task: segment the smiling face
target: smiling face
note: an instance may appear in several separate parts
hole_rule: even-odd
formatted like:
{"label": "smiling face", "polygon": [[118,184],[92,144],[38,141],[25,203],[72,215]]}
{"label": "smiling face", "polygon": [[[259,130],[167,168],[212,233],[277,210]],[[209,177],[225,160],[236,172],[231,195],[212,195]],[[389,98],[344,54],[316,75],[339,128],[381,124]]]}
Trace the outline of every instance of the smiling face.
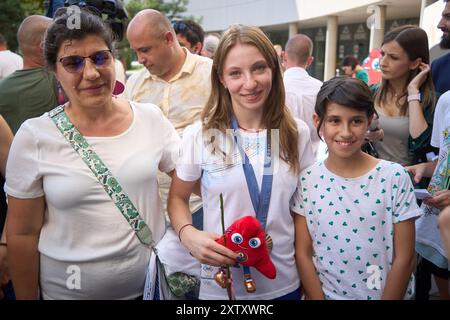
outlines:
{"label": "smiling face", "polygon": [[229,51],[224,61],[222,74],[220,78],[222,85],[227,88],[231,98],[233,110],[236,114],[252,112],[256,114],[262,114],[268,97],[272,87],[272,71],[264,57],[261,53],[255,46],[238,43]]}
{"label": "smiling face", "polygon": [[386,80],[396,80],[408,77],[409,73],[416,68],[418,64],[417,61],[411,61],[406,52],[398,43],[396,40],[385,43],[381,48],[380,66],[382,73],[382,78]]}
{"label": "smiling face", "polygon": [[97,67],[89,57],[84,60],[84,69],[77,73],[71,73],[67,71],[59,60],[62,58],[75,55],[85,57],[90,56],[99,51],[110,50],[102,39],[96,36],[88,36],[79,40],[68,40],[62,43],[57,54],[57,60],[55,73],[70,101],[73,105],[84,106],[90,108],[99,106],[103,106],[106,102],[110,101],[115,82],[114,58],[110,52],[103,62],[101,66]]}
{"label": "smiling face", "polygon": [[[326,113],[320,131],[321,135],[327,145],[330,156],[336,157],[341,159],[350,158],[356,154],[362,152],[361,147],[365,141],[365,134],[370,124],[370,119],[368,119],[365,111],[359,111],[330,101],[326,108]],[[314,115],[314,119],[316,126],[318,125],[320,120],[317,115]]]}

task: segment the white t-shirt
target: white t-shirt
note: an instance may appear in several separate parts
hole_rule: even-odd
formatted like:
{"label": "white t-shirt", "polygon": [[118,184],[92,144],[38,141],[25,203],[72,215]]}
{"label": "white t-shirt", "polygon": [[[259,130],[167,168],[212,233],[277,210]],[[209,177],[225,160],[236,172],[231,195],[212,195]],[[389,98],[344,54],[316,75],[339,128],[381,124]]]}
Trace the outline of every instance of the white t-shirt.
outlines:
{"label": "white t-shirt", "polygon": [[[46,196],[45,216],[39,239],[40,265],[40,283],[43,297],[47,299],[132,299],[143,294],[145,276],[150,256],[150,248],[141,244],[131,227],[91,171],[63,136],[46,113],[40,117],[26,121],[18,131],[11,148],[7,166],[5,191],[15,198],[28,199]],[[125,132],[113,137],[85,137],[89,143],[117,179],[151,230],[155,243],[160,240],[165,230],[165,220],[161,207],[156,176],[157,170],[168,172],[174,169],[180,140],[174,128],[156,105],[131,103],[133,114],[132,124]],[[80,270],[80,289],[69,290],[65,282],[71,283],[74,270]]]}
{"label": "white t-shirt", "polygon": [[[326,168],[324,162],[319,162],[300,173],[301,187],[297,193],[292,210],[306,218],[314,250],[313,261],[321,282],[326,299],[344,299],[355,300],[380,299],[385,286],[388,273],[393,260],[393,240],[394,224],[419,216],[421,212],[417,206],[411,181],[403,167],[398,164],[382,160],[372,170],[360,177],[347,179],[334,174]],[[412,298],[415,278],[411,277],[405,298]]]}
{"label": "white t-shirt", "polygon": [[0,79],[2,79],[13,73],[14,71],[19,70],[23,68],[23,60],[21,56],[14,53],[9,50],[2,50],[4,51],[0,51]]}
{"label": "white t-shirt", "polygon": [[[230,141],[228,145],[234,147],[229,161],[224,163],[221,157],[211,154],[203,142],[201,122],[197,122],[184,130],[180,159],[177,165],[177,176],[184,181],[194,181],[201,178],[201,189],[204,208],[204,230],[222,234],[219,195],[223,193],[225,229],[239,218],[247,215],[256,216],[252,205],[238,149],[234,146],[234,142]],[[290,202],[299,182],[298,176],[289,171],[289,166],[278,158],[274,157],[273,183],[271,197],[267,219],[266,231],[271,237],[273,241],[273,248],[270,255],[276,267],[277,273],[276,279],[270,280],[262,275],[254,268],[250,268],[257,288],[255,293],[246,293],[244,286],[244,277],[242,268],[231,268],[233,276],[234,286],[237,300],[255,299],[273,299],[290,293],[299,287],[299,280],[294,255],[294,227],[293,218],[290,212]],[[266,130],[256,133],[250,133],[241,131],[243,146],[255,171],[255,175],[260,189],[261,185],[266,142]],[[218,268],[202,264],[201,277],[200,299],[227,299],[226,290],[221,288],[214,279],[214,275],[218,272]],[[299,135],[299,140],[298,144],[300,169],[305,168],[314,162],[314,157],[312,152],[308,127],[303,121],[297,120]],[[276,155],[278,143],[273,141],[276,134],[272,134],[272,150]],[[215,138],[220,139],[223,135],[219,133]],[[229,148],[221,147],[222,151]]]}
{"label": "white t-shirt", "polygon": [[[443,189],[445,182],[443,181],[446,176],[445,172],[450,169],[447,165],[450,148],[450,92],[447,92],[440,97],[435,110],[431,143],[432,146],[439,148],[439,155],[438,162],[429,186],[429,190],[433,193]],[[421,218],[416,221],[416,239],[418,243],[431,247],[439,253],[441,256],[438,262],[436,257],[429,256],[429,253],[418,250],[421,255],[438,265],[441,268],[449,268],[444,245],[440,235],[437,218],[439,213],[438,209],[423,204],[422,208],[425,214]]]}

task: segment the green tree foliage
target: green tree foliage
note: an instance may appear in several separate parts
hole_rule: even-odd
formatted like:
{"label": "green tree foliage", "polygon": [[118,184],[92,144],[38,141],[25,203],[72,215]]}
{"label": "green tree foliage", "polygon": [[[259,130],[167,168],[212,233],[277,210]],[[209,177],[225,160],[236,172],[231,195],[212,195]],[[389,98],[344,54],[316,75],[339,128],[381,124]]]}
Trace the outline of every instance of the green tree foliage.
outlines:
{"label": "green tree foliage", "polygon": [[172,18],[180,17],[180,14],[186,11],[186,5],[188,4],[188,0],[173,0],[169,1],[157,0],[130,0],[126,6],[130,19],[135,16],[138,11],[149,8],[157,10],[165,13],[169,19],[174,19]]}
{"label": "green tree foliage", "polygon": [[160,1],[156,0],[130,0],[126,6],[126,9],[128,13],[130,19],[132,18],[140,11],[147,8],[150,8],[158,10]]}
{"label": "green tree foliage", "polygon": [[16,0],[2,0],[0,3],[0,32],[4,35],[7,40],[9,49],[12,51],[17,51],[17,42],[16,35],[18,27],[23,19],[24,13],[22,7],[18,5]]}
{"label": "green tree foliage", "polygon": [[45,1],[39,0],[20,0],[20,5],[22,8],[24,12],[24,16],[35,15],[33,14],[41,15],[45,15],[44,2]]}
{"label": "green tree foliage", "polygon": [[182,18],[181,14],[185,12],[186,10],[186,5],[188,4],[188,0],[173,0],[169,2],[168,1],[163,3],[162,6],[161,11],[166,12],[167,15],[169,19],[178,18]]}
{"label": "green tree foliage", "polygon": [[37,0],[0,0],[0,31],[6,38],[8,42],[8,47],[13,51],[17,51],[18,46],[16,37],[18,28],[20,24],[25,17],[29,15],[38,14],[44,14],[44,8],[43,1]]}

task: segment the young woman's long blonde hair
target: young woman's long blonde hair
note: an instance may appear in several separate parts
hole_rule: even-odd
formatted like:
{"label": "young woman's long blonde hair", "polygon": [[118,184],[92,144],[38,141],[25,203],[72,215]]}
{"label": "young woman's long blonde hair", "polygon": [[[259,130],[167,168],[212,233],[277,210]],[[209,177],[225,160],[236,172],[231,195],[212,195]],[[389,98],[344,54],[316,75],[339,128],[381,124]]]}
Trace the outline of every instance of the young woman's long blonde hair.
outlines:
{"label": "young woman's long blonde hair", "polygon": [[[280,147],[280,155],[281,159],[288,163],[291,170],[295,173],[299,173],[298,136],[298,131],[296,123],[285,104],[285,93],[281,69],[276,52],[272,44],[265,34],[257,27],[238,25],[233,25],[223,34],[214,57],[211,75],[211,93],[208,101],[202,113],[201,117],[203,124],[203,132],[212,129],[217,129],[224,133],[230,128],[233,112],[231,98],[229,92],[221,83],[220,78],[223,72],[223,67],[225,59],[229,52],[235,45],[240,44],[252,45],[258,49],[265,59],[272,72],[272,87],[264,107],[263,116],[263,120],[267,129],[279,129]],[[211,138],[207,143],[212,145],[214,138]],[[221,151],[222,155],[226,156],[225,152]]]}
{"label": "young woman's long blonde hair", "polygon": [[[420,57],[423,63],[430,64],[429,59],[428,40],[426,32],[422,29],[416,26],[410,25],[404,25],[392,30],[385,35],[382,45],[395,40],[407,54],[410,61],[413,61]],[[422,95],[421,104],[423,108],[430,105],[433,109],[434,108],[436,101],[435,91],[430,71],[427,75],[426,79],[419,89]],[[375,105],[383,108],[387,101],[387,92],[391,89],[389,80],[382,79],[382,80],[375,94]],[[408,109],[408,103],[405,98],[404,104],[400,104],[400,99],[407,95],[407,87],[411,80],[420,72],[418,68],[414,70],[410,70],[404,89],[404,93],[400,96],[399,96],[395,102],[400,109],[400,115],[404,116],[407,115]]]}

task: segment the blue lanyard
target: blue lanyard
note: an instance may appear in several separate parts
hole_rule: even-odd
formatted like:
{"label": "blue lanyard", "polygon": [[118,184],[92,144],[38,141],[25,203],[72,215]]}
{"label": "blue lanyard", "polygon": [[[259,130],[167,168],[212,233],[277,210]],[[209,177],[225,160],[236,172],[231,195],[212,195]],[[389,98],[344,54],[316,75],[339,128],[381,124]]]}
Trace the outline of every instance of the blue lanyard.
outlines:
{"label": "blue lanyard", "polygon": [[242,140],[240,135],[236,118],[233,115],[231,122],[231,126],[233,130],[234,139],[240,153],[243,163],[243,168],[252,204],[257,218],[260,221],[265,231],[272,188],[273,178],[273,172],[271,148],[271,137],[270,128],[267,129],[266,140],[266,149],[264,161],[264,169],[261,189],[261,193],[259,190],[255,174],[249,159],[242,146]]}

